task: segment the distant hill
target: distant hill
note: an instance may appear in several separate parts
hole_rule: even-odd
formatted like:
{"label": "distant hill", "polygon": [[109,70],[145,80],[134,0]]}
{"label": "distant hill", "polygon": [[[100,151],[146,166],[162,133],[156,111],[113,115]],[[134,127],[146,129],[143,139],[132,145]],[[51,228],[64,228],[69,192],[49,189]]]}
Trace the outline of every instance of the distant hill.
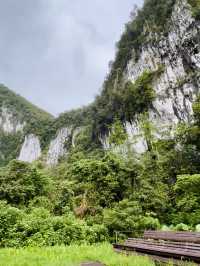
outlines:
{"label": "distant hill", "polygon": [[0,85],[0,166],[5,164],[12,159],[16,158],[19,154],[23,140],[25,135],[30,133],[34,133],[42,137],[42,132],[46,129],[45,126],[49,125],[54,119],[52,115],[34,105],[19,95],[15,93],[4,85]]}

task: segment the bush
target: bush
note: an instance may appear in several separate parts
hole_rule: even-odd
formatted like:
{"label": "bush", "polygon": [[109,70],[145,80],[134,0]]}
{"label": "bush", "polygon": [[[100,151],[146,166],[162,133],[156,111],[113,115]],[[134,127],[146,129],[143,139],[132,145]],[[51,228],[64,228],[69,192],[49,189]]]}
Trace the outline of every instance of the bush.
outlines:
{"label": "bush", "polygon": [[17,239],[16,237],[12,237],[15,235],[15,230],[14,228],[17,223],[18,223],[19,219],[20,221],[23,217],[24,212],[16,208],[10,206],[5,203],[7,202],[1,201],[0,202],[0,247],[13,246],[15,246]]}
{"label": "bush", "polygon": [[27,205],[31,199],[32,199],[36,196],[43,195],[45,191],[45,185],[47,185],[47,181],[46,177],[39,173],[39,171],[28,163],[22,162],[16,160],[12,160],[7,167],[0,169],[0,200],[5,200],[9,203],[15,205],[23,205],[23,204]]}
{"label": "bush", "polygon": [[148,216],[146,217],[142,217],[141,221],[140,222],[140,227],[144,229],[144,230],[148,229],[149,230],[155,230],[160,229],[161,226],[158,219],[153,217]]}
{"label": "bush", "polygon": [[189,231],[189,226],[185,224],[181,223],[177,225],[176,225],[174,229],[177,231]]}
{"label": "bush", "polygon": [[197,232],[200,232],[200,224],[197,224],[195,228],[196,233]]}
{"label": "bush", "polygon": [[0,247],[12,247],[35,246],[44,246],[65,245],[69,245],[73,243],[80,244],[85,242],[92,244],[98,242],[103,242],[108,240],[108,231],[104,225],[95,225],[89,226],[83,221],[77,220],[71,212],[62,216],[54,216],[47,210],[43,208],[33,208],[29,213],[10,206],[4,202],[0,202]]}
{"label": "bush", "polygon": [[195,225],[199,223],[200,217],[200,210],[199,206],[200,202],[199,188],[200,184],[200,177],[199,173],[194,175],[182,175],[177,177],[177,181],[174,187],[174,189],[176,196],[176,202],[177,206],[176,211],[173,216],[173,222],[176,223],[182,222],[188,224]]}
{"label": "bush", "polygon": [[172,230],[171,227],[170,227],[166,225],[162,225],[161,230],[162,231],[171,231]]}
{"label": "bush", "polygon": [[[124,181],[126,174],[126,170],[124,167],[124,162],[121,157],[117,157],[119,156],[110,153],[102,158],[94,158],[82,159],[71,164],[67,174],[68,178],[72,180],[76,183],[74,189],[75,196],[78,195],[78,197],[76,198],[79,209],[84,206],[85,214],[89,213],[91,208],[94,210],[97,206],[104,207],[109,207],[113,202],[117,202],[121,200],[127,185]],[[83,214],[78,217],[85,217],[84,212]]]}
{"label": "bush", "polygon": [[107,228],[108,228],[109,232],[110,235],[114,237],[114,233],[115,231],[122,232],[122,234],[126,235],[126,232],[136,234],[148,229],[156,229],[160,228],[160,224],[158,220],[158,219],[155,218],[148,215],[148,216],[143,214],[142,210],[138,202],[134,201],[133,201],[124,200],[115,205],[116,206],[112,209],[105,209],[104,212],[104,223]]}

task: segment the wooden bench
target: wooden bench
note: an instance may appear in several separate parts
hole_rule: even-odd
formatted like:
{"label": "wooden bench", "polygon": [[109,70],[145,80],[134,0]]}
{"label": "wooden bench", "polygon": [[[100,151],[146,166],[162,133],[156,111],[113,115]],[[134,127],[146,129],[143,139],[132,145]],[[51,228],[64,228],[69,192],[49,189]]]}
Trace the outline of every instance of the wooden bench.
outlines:
{"label": "wooden bench", "polygon": [[143,237],[144,238],[130,238],[126,240],[124,244],[114,244],[113,246],[116,251],[123,251],[128,253],[135,252],[142,254],[145,254],[151,256],[157,260],[165,262],[171,260],[171,259],[175,261],[174,265],[178,265],[177,261],[179,260],[190,261],[200,263],[200,233],[186,232],[175,232],[153,231],[145,231]]}
{"label": "wooden bench", "polygon": [[190,232],[181,232],[163,231],[145,231],[143,237],[145,239],[163,240],[169,240],[177,242],[195,243],[200,244],[200,233]]}

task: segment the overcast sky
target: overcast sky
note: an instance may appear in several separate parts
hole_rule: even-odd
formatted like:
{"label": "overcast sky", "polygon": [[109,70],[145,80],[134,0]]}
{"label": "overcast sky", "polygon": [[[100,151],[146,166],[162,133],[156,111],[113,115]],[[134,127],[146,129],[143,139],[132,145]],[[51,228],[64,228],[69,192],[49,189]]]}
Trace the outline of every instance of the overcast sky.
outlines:
{"label": "overcast sky", "polygon": [[79,107],[92,101],[99,92],[108,69],[108,62],[114,58],[115,50],[115,44],[119,39],[125,23],[129,20],[129,15],[135,4],[141,6],[142,0],[7,0],[1,1],[0,8],[0,82],[6,85],[39,106],[55,115],[69,109]]}

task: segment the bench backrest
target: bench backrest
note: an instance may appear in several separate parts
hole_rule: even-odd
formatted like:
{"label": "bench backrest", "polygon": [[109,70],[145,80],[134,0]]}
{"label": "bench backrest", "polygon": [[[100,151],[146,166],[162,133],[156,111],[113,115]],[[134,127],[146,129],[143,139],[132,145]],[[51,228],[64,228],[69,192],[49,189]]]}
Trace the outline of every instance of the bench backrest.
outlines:
{"label": "bench backrest", "polygon": [[173,241],[191,243],[199,243],[200,245],[200,233],[190,232],[181,232],[163,231],[145,231],[143,237],[145,239],[163,240],[169,241]]}

